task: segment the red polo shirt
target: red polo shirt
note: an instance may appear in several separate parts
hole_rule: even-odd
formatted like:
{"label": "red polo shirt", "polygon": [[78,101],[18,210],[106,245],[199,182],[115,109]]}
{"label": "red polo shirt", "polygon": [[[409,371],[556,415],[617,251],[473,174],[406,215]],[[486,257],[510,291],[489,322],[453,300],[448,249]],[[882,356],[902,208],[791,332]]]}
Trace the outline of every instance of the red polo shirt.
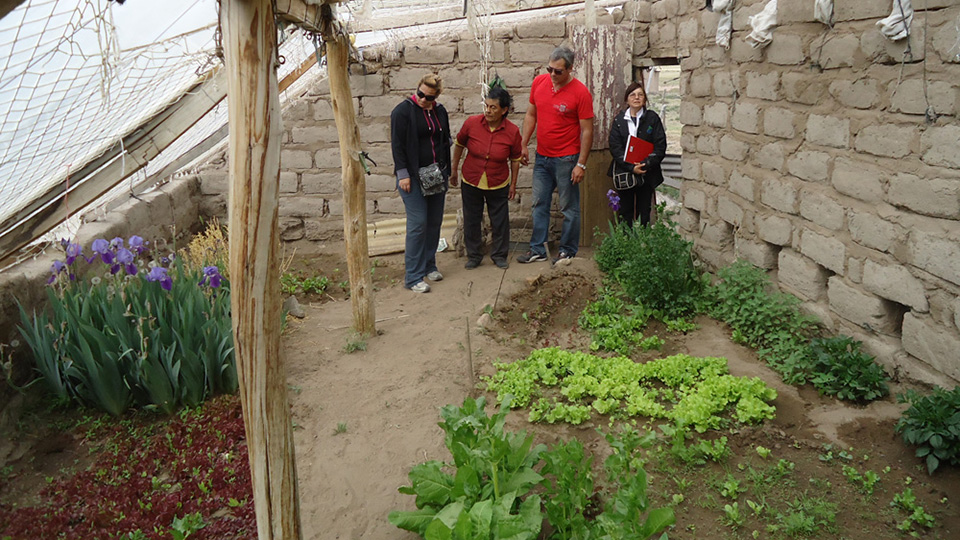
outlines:
{"label": "red polo shirt", "polygon": [[577,79],[573,79],[558,91],[554,92],[550,74],[543,74],[536,77],[532,83],[529,102],[536,106],[537,120],[537,153],[549,157],[559,157],[578,154],[580,150],[580,120],[594,118],[593,102],[589,91],[584,84]]}
{"label": "red polo shirt", "polygon": [[468,118],[464,123],[456,139],[456,144],[467,149],[467,154],[462,167],[462,175],[463,181],[481,189],[497,189],[509,183],[510,175],[509,160],[519,160],[522,152],[520,131],[518,127],[504,117],[497,129],[491,131],[484,115],[476,115]]}

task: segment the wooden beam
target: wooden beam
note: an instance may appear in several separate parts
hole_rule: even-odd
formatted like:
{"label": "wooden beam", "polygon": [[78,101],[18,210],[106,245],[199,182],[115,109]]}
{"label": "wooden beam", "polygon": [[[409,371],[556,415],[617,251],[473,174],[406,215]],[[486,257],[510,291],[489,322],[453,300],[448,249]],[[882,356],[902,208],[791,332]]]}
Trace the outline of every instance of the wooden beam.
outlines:
{"label": "wooden beam", "polygon": [[[419,10],[416,6],[409,6],[392,8],[386,7],[374,8],[370,17],[359,18],[356,22],[356,31],[381,30],[388,30],[439,22],[455,21],[464,19],[463,5],[439,7],[432,6],[425,2]],[[579,4],[583,4],[584,0],[530,0],[521,2],[517,0],[494,0],[490,5],[490,15],[505,14],[545,8]]]}
{"label": "wooden beam", "polygon": [[373,286],[368,252],[365,183],[364,170],[360,161],[360,136],[353,105],[348,70],[350,43],[345,32],[336,29],[329,7],[324,8],[325,17],[323,37],[326,43],[328,75],[332,105],[338,133],[342,175],[344,235],[351,290],[351,302],[353,310],[354,330],[361,335],[368,336],[376,334],[373,295]]}
{"label": "wooden beam", "polygon": [[135,128],[102,153],[71,171],[55,184],[11,216],[0,222],[0,261],[51,229],[75,212],[82,209],[111,189],[129,175],[137,171],[185,132],[226,96],[226,79],[219,69],[206,73],[178,100],[160,111],[146,122]]}
{"label": "wooden beam", "polygon": [[276,74],[277,60],[276,25],[271,0],[222,0],[221,5],[225,67],[228,82],[229,168],[229,242],[232,322],[240,393],[248,447],[259,540],[300,540],[301,530],[293,435],[286,389],[286,376],[280,356],[281,303],[280,299],[278,203],[281,142],[281,114]]}
{"label": "wooden beam", "polygon": [[0,20],[19,6],[27,0],[0,0]]}

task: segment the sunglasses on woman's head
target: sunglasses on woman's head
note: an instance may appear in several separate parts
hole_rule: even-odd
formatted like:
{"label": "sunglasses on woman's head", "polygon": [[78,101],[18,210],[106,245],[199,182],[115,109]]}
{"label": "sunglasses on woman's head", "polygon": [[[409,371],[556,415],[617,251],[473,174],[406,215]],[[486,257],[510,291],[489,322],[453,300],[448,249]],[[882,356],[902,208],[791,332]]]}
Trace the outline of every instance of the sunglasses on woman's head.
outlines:
{"label": "sunglasses on woman's head", "polygon": [[433,101],[437,99],[438,95],[429,95],[425,94],[422,90],[418,89],[416,92],[417,96],[428,101]]}
{"label": "sunglasses on woman's head", "polygon": [[547,73],[552,75],[553,74],[561,75],[565,70],[566,72],[566,68],[555,68],[548,66],[545,68]]}

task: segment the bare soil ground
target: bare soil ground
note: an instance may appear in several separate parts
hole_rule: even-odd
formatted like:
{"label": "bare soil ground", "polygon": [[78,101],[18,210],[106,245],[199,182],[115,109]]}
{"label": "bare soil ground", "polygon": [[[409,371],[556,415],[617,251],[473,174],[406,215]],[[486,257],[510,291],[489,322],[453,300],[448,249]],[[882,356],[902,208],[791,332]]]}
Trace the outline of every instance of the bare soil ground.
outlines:
{"label": "bare soil ground", "polygon": [[[292,406],[304,539],[413,539],[417,536],[395,528],[386,519],[392,509],[414,509],[413,497],[398,493],[411,467],[429,459],[449,460],[438,423],[441,406],[461,403],[466,396],[486,395],[489,404],[496,398],[478,387],[480,377],[494,373],[493,361],[514,361],[545,345],[586,350],[590,338],[575,325],[579,314],[594,297],[602,278],[587,248],[568,265],[553,267],[546,263],[517,264],[502,272],[487,259],[478,269],[468,271],[452,253],[441,253],[437,260],[445,278],[428,294],[415,294],[402,287],[403,255],[378,257],[375,268],[377,335],[361,342],[350,330],[352,311],[344,290],[333,280],[326,294],[300,299],[306,318],[289,320],[282,346]],[[888,502],[910,482],[919,503],[937,519],[934,529],[919,529],[921,538],[960,539],[960,475],[956,469],[943,469],[931,478],[892,429],[903,408],[891,398],[862,407],[824,398],[808,387],[788,387],[747,348],[730,342],[728,328],[706,317],[697,318],[700,328],[687,334],[668,333],[662,325],[652,321],[645,333],[666,339],[663,350],[637,354],[637,362],[677,353],[727,357],[733,375],[759,376],[778,391],[776,419],[761,426],[726,432],[734,455],[723,465],[690,467],[651,460],[648,470],[653,505],[664,506],[678,493],[684,501],[676,506],[677,524],[669,533],[671,538],[703,539],[752,537],[774,538],[746,508],[745,499],[759,500],[760,490],[755,485],[739,499],[746,523],[736,529],[719,521],[725,502],[716,492],[727,473],[771,467],[754,450],[759,444],[773,450],[772,460],[783,458],[796,463],[792,479],[764,489],[772,501],[781,491],[797,497],[828,497],[839,502],[838,531],[817,537],[868,540],[904,538],[895,525],[904,518]],[[49,476],[83,468],[86,449],[78,447],[72,434],[48,428],[29,440],[1,441],[0,499],[28,503]],[[525,410],[510,414],[508,428],[532,431],[538,441],[549,445],[576,437],[602,461],[608,450],[597,428],[607,429],[607,418],[595,418],[580,426],[528,424]],[[860,495],[841,473],[841,459],[823,461],[825,443],[834,445],[836,451],[849,449],[857,468],[878,471],[890,466],[873,496]],[[347,271],[341,255],[300,256],[292,267],[306,274],[345,275]],[[342,254],[342,246],[330,246],[327,253]]]}

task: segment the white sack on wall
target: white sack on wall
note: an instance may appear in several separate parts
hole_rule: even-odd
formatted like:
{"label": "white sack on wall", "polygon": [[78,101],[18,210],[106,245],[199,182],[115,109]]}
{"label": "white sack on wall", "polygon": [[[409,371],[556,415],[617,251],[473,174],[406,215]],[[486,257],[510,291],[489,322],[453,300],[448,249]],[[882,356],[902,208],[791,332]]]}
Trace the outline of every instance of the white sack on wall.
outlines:
{"label": "white sack on wall", "polygon": [[777,24],[777,0],[769,0],[765,7],[757,14],[749,17],[749,23],[753,30],[744,38],[755,48],[768,46],[772,39],[772,30]]}
{"label": "white sack on wall", "polygon": [[833,25],[834,4],[833,0],[815,0],[814,15],[815,19],[829,26]]}
{"label": "white sack on wall", "polygon": [[713,11],[722,13],[718,23],[716,39],[717,44],[725,49],[729,49],[729,45],[732,32],[733,18],[734,0],[715,0],[713,3]]}
{"label": "white sack on wall", "polygon": [[911,0],[892,0],[892,13],[887,17],[877,22],[881,32],[884,36],[893,41],[897,41],[902,39],[908,37],[914,11],[912,7]]}

